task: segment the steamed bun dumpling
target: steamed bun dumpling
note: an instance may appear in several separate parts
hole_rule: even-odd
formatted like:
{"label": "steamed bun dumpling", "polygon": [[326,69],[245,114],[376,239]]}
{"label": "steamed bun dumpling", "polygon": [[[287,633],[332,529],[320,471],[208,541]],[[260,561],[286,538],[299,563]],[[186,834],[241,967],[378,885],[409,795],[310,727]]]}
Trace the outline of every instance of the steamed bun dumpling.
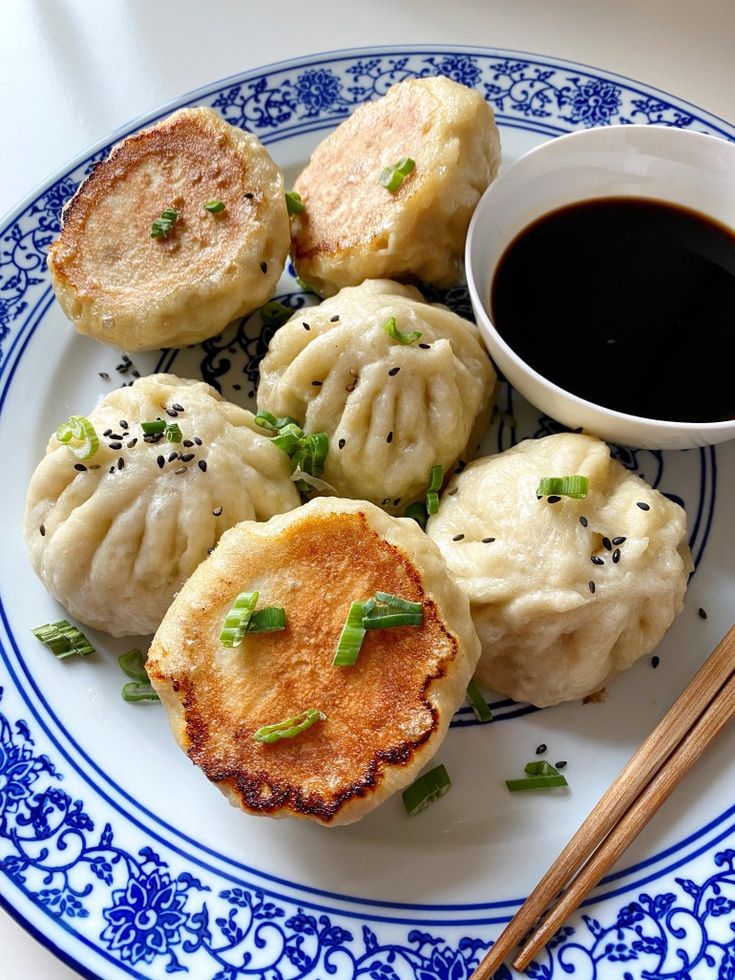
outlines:
{"label": "steamed bun dumpling", "polygon": [[[368,278],[416,278],[445,288],[460,280],[466,233],[475,204],[497,173],[500,160],[500,143],[493,112],[480,93],[441,76],[402,81],[392,86],[384,97],[361,106],[318,146],[294,186],[306,207],[291,222],[292,253],[299,275],[323,295],[333,295],[340,287],[356,285]],[[380,184],[380,174],[408,157],[416,166],[393,193]]]}
{"label": "steamed bun dumpling", "polygon": [[[402,513],[406,504],[424,495],[432,466],[440,463],[447,473],[460,457],[474,450],[478,434],[486,425],[496,377],[476,327],[442,306],[427,304],[414,288],[379,279],[346,289],[317,307],[301,310],[276,332],[260,367],[258,409],[295,418],[307,432],[325,431],[331,440],[323,477],[343,496],[364,499]],[[385,327],[391,320],[403,335],[417,331],[422,335],[409,343],[399,343]]]}
{"label": "steamed bun dumpling", "polygon": [[[588,435],[562,434],[523,442],[502,454],[477,460],[452,481],[427,529],[468,598],[483,650],[475,677],[493,690],[541,707],[584,697],[599,690],[615,674],[627,668],[657,645],[682,607],[688,576],[693,567],[687,542],[686,514],[681,508],[612,459],[605,443]],[[587,499],[537,498],[536,491],[541,478],[580,474],[590,478]]]}
{"label": "steamed bun dumpling", "polygon": [[[290,478],[289,460],[255,427],[253,414],[226,401],[207,384],[160,373],[108,394],[88,416],[101,445],[95,454],[82,462],[53,436],[30,482],[26,503],[25,532],[33,567],[51,594],[79,621],[117,636],[150,633],[157,628],[174,595],[227,529],[241,520],[263,520],[298,506],[301,500]],[[145,437],[139,423],[159,419],[179,425],[183,441],[170,443],[163,434]]]}

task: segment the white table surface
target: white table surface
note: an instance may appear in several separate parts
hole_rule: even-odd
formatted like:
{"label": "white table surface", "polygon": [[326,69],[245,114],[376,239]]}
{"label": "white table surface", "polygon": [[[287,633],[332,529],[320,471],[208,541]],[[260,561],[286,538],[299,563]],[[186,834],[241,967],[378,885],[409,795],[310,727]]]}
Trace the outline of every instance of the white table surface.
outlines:
{"label": "white table surface", "polygon": [[[235,0],[1,0],[0,15],[0,215],[4,214],[33,188],[85,148],[132,119],[193,88],[269,62],[330,49],[386,43],[447,43],[498,46],[548,54],[615,71],[658,87],[732,121],[735,117],[735,0],[397,0],[281,0],[277,3]],[[0,909],[0,980],[67,980],[78,975],[54,958]]]}

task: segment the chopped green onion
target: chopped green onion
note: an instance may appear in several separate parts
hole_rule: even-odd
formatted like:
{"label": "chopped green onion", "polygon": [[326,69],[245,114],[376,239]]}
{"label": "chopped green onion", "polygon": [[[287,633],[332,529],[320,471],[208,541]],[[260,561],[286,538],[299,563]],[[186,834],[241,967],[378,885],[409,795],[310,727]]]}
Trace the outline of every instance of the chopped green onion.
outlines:
{"label": "chopped green onion", "polygon": [[146,684],[150,683],[145,667],[145,663],[146,659],[140,649],[133,649],[119,656],[118,661],[120,667],[127,676],[141,684]]}
{"label": "chopped green onion", "polygon": [[418,778],[415,782],[402,792],[402,799],[408,816],[419,813],[448,792],[451,787],[451,781],[445,766],[441,764]]}
{"label": "chopped green onion", "polygon": [[255,740],[264,743],[272,743],[282,739],[290,739],[305,731],[317,722],[326,720],[326,715],[314,708],[310,708],[292,717],[277,723],[264,726],[255,731],[253,736]]}
{"label": "chopped green onion", "polygon": [[255,422],[259,427],[268,429],[272,431],[279,431],[288,425],[297,425],[296,420],[289,416],[278,418],[266,411],[259,411],[255,417]]}
{"label": "chopped green onion", "polygon": [[161,419],[158,420],[141,422],[141,428],[144,434],[149,435],[162,433],[165,431],[167,423]]}
{"label": "chopped green onion", "polygon": [[415,613],[422,613],[423,609],[422,603],[405,599],[390,593],[376,591],[375,598],[379,603],[384,603],[404,611]]}
{"label": "chopped green onion", "polygon": [[124,700],[129,702],[152,701],[160,701],[159,697],[150,683],[143,684],[132,681],[125,684],[122,689],[121,695]]}
{"label": "chopped green onion", "polygon": [[406,626],[420,626],[423,622],[423,614],[421,613],[374,611],[372,615],[364,617],[363,622],[366,629],[382,629]]}
{"label": "chopped green onion", "polygon": [[99,450],[99,439],[93,425],[86,417],[79,415],[73,415],[69,420],[58,427],[55,434],[58,441],[68,447],[78,459],[89,459]]}
{"label": "chopped green onion", "polygon": [[542,761],[533,761],[526,764],[524,771],[528,776],[558,776],[559,774],[558,770],[552,765],[546,761],[540,760]]}
{"label": "chopped green onion", "polygon": [[546,789],[567,786],[567,782],[564,776],[560,775],[539,776],[505,781],[508,789],[512,792],[540,789]]}
{"label": "chopped green onion", "polygon": [[306,209],[299,193],[295,191],[289,191],[285,195],[287,210],[289,215],[295,215],[301,213]]}
{"label": "chopped green onion", "polygon": [[538,497],[559,496],[565,496],[577,499],[583,499],[588,496],[589,486],[589,481],[588,477],[580,475],[558,477],[541,478],[536,492]]}
{"label": "chopped green onion", "polygon": [[428,515],[427,512],[426,504],[419,502],[415,502],[406,507],[404,511],[404,517],[415,520],[419,525],[425,532]]}
{"label": "chopped green onion", "polygon": [[221,212],[225,210],[226,206],[222,201],[214,199],[206,202],[203,206],[209,213],[216,214]]}
{"label": "chopped green onion", "polygon": [[[335,496],[341,496],[337,490],[325,480],[315,477],[298,467],[291,474],[290,479],[295,482],[300,490],[305,493],[310,489],[314,489],[318,491],[327,492]],[[299,485],[304,483],[306,487]]]}
{"label": "chopped green onion", "polygon": [[365,605],[363,620],[363,624],[366,629],[380,629],[404,626],[420,626],[423,622],[423,603],[406,600],[392,594],[376,591],[375,600],[370,600]]}
{"label": "chopped green onion", "polygon": [[382,186],[386,188],[389,192],[394,193],[400,188],[406,176],[415,170],[415,161],[409,157],[404,157],[393,166],[384,168],[379,175],[379,181]]}
{"label": "chopped green onion", "polygon": [[291,318],[294,310],[277,301],[269,301],[260,308],[261,319],[264,326],[278,328]]}
{"label": "chopped green onion", "polygon": [[293,457],[301,445],[304,434],[302,428],[295,423],[290,423],[283,427],[276,436],[272,438],[273,445],[285,452],[289,457]]}
{"label": "chopped green onion", "polygon": [[181,442],[183,437],[181,430],[177,423],[170,423],[166,425],[165,434],[167,441],[174,443]]}
{"label": "chopped green onion", "polygon": [[438,491],[440,490],[444,477],[444,468],[440,463],[432,467],[430,475],[429,486],[427,491],[426,500],[427,514],[432,515],[438,513],[439,505],[439,498]]}
{"label": "chopped green onion", "polygon": [[392,316],[384,325],[383,329],[388,333],[390,337],[402,345],[408,345],[413,343],[419,339],[422,335],[421,331],[415,330],[409,333],[404,333],[397,328],[396,319]]}
{"label": "chopped green onion", "polygon": [[[318,477],[322,474],[329,447],[329,440],[326,432],[321,432],[303,435],[296,451],[292,457],[292,462],[295,468],[301,469],[311,476]],[[275,437],[274,442],[279,438]]]}
{"label": "chopped green onion", "polygon": [[156,238],[167,238],[179,216],[179,211],[175,209],[171,208],[163,211],[160,217],[152,222],[151,231],[151,237]]}
{"label": "chopped green onion", "polygon": [[296,278],[296,282],[300,289],[305,292],[310,293],[317,295],[316,290],[301,277],[297,276]]}
{"label": "chopped green onion", "polygon": [[247,628],[247,634],[253,633],[279,631],[286,628],[286,617],[285,610],[281,607],[265,607],[252,613]]}
{"label": "chopped green onion", "polygon": [[358,601],[352,603],[340,636],[332,664],[334,666],[353,666],[357,661],[365,635],[364,616],[364,604]]}
{"label": "chopped green onion", "polygon": [[66,620],[61,620],[56,622],[43,625],[32,629],[33,634],[50,649],[53,654],[59,659],[65,659],[71,655],[87,656],[95,652],[95,648],[90,643],[86,636],[77,628],[73,626]]}
{"label": "chopped green onion", "polygon": [[493,720],[493,716],[485,698],[474,680],[470,680],[467,689],[467,698],[478,722],[485,723],[489,722]]}
{"label": "chopped green onion", "polygon": [[259,596],[258,592],[242,592],[237,598],[226,618],[220,636],[220,641],[224,646],[232,648],[239,646],[244,638],[248,625],[256,607]]}

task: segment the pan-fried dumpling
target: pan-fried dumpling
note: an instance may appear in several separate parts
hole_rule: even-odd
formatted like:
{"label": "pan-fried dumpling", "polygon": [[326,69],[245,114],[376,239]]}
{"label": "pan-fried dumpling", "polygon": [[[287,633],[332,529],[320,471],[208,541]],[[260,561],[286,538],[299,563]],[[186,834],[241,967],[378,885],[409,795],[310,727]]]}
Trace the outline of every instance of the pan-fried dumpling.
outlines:
{"label": "pan-fried dumpling", "polygon": [[[424,495],[432,466],[440,463],[447,473],[463,454],[473,454],[478,435],[486,426],[496,376],[475,326],[441,306],[427,304],[416,289],[379,279],[346,289],[317,307],[300,311],[276,332],[260,368],[259,409],[294,418],[309,432],[325,431],[331,440],[323,478],[341,495],[369,501],[401,513],[406,504]],[[385,327],[392,322],[404,338],[415,331],[421,335],[403,343]]]}
{"label": "pan-fried dumpling", "polygon": [[[615,674],[627,668],[657,645],[681,609],[691,566],[684,510],[611,458],[606,444],[587,435],[561,434],[523,442],[502,454],[477,460],[451,482],[427,528],[468,598],[483,650],[476,678],[493,690],[541,707],[580,698],[598,691]],[[589,495],[584,499],[535,496],[540,478],[582,475],[589,478]]]}
{"label": "pan-fried dumpling", "polygon": [[[187,754],[236,806],[258,815],[307,817],[330,827],[355,821],[414,779],[438,749],[464,696],[480,651],[466,599],[447,570],[436,547],[412,520],[393,518],[368,503],[323,498],[264,523],[243,522],[226,533],[213,556],[199,567],[171,605],[150,647],[147,670],[167,712],[174,736]],[[370,599],[378,590],[421,605],[422,624],[367,631],[355,664],[349,667],[333,665],[336,647],[352,603]],[[248,634],[236,650],[223,646],[220,637],[224,621],[240,591],[259,592],[258,607],[275,606],[284,609],[286,625],[281,631]],[[257,730],[311,709],[318,721],[295,737],[264,744],[254,737]]]}
{"label": "pan-fried dumpling", "polygon": [[[225,401],[208,384],[160,374],[140,379],[132,385],[112,392],[87,416],[99,439],[99,450],[83,461],[52,435],[45,455],[31,479],[26,502],[25,532],[33,567],[51,594],[79,621],[117,636],[150,633],[156,629],[175,593],[217,542],[223,532],[241,520],[263,520],[298,506],[301,500],[290,478],[289,460],[255,427],[252,413]],[[181,441],[170,442],[164,432],[145,436],[140,423],[157,420],[180,427]]]}
{"label": "pan-fried dumpling", "polygon": [[[493,111],[479,92],[440,76],[398,82],[380,99],[362,105],[315,149],[309,164],[294,184],[306,208],[291,220],[292,254],[299,274],[323,295],[333,295],[340,287],[356,285],[368,278],[418,278],[445,288],[460,280],[467,227],[478,199],[498,172],[501,147]],[[380,174],[407,157],[416,165],[393,193],[381,184]]]}

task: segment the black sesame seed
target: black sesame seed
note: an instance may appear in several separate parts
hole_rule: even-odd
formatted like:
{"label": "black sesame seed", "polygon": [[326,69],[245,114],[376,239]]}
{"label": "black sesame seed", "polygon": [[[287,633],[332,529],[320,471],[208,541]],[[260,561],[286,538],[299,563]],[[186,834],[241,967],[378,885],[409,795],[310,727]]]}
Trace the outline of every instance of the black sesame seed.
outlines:
{"label": "black sesame seed", "polygon": [[702,607],[698,608],[698,615],[702,620],[706,620],[708,617],[707,613]]}
{"label": "black sesame seed", "polygon": [[200,437],[194,436],[194,441],[197,446],[202,446],[202,441]]}
{"label": "black sesame seed", "polygon": [[622,544],[628,539],[624,536],[617,536],[612,539],[612,544],[617,546]]}
{"label": "black sesame seed", "polygon": [[221,506],[217,506],[212,510],[213,516],[217,517],[221,515],[223,511],[223,507]]}
{"label": "black sesame seed", "polygon": [[202,472],[206,472],[207,468],[207,464],[206,460],[199,460],[198,462],[198,466]]}
{"label": "black sesame seed", "polygon": [[650,510],[650,506],[649,504],[644,502],[638,501],[637,503],[636,501],[636,506],[640,509],[644,511],[648,511]]}
{"label": "black sesame seed", "polygon": [[393,440],[393,431],[389,432],[386,438],[386,442],[390,444]]}
{"label": "black sesame seed", "polygon": [[419,346],[418,347],[422,349],[430,349],[430,345],[426,343],[421,343],[417,345]]}
{"label": "black sesame seed", "polygon": [[251,192],[245,192],[244,194],[244,198],[250,200],[254,198],[254,194]]}
{"label": "black sesame seed", "polygon": [[547,497],[547,502],[550,504],[554,504],[560,502],[561,498],[561,496],[555,495],[551,495]]}
{"label": "black sesame seed", "polygon": [[268,269],[268,266],[266,261],[262,261],[260,264],[260,268],[263,274],[267,273]]}
{"label": "black sesame seed", "polygon": [[123,429],[123,430],[127,430],[129,427],[127,420],[121,419],[119,421],[119,427]]}
{"label": "black sesame seed", "polygon": [[492,543],[497,539],[494,537],[486,537],[482,539],[482,543]]}
{"label": "black sesame seed", "polygon": [[346,445],[346,440],[343,438],[341,438],[338,443],[338,448],[341,449]]}
{"label": "black sesame seed", "polygon": [[616,548],[612,555],[612,561],[615,565],[620,561],[621,553],[619,548]]}
{"label": "black sesame seed", "polygon": [[135,379],[140,378],[140,373],[137,369],[133,369],[132,374]]}
{"label": "black sesame seed", "polygon": [[123,457],[122,456],[118,458],[117,462],[117,466],[118,470],[122,470],[123,469],[125,465],[125,461]]}
{"label": "black sesame seed", "polygon": [[594,581],[590,580],[588,583],[588,585],[590,593],[594,594],[596,590],[596,587]]}
{"label": "black sesame seed", "polygon": [[458,491],[458,487],[456,487],[448,491],[448,496],[452,496],[456,495]]}
{"label": "black sesame seed", "polygon": [[188,453],[180,455],[181,461],[185,463],[190,461],[195,458],[195,453]]}
{"label": "black sesame seed", "polygon": [[554,764],[556,769],[559,770],[564,769],[568,764],[566,760],[563,760],[559,761]]}
{"label": "black sesame seed", "polygon": [[580,515],[579,520],[579,521],[582,526],[586,528],[588,525],[588,521],[586,517]]}
{"label": "black sesame seed", "polygon": [[74,463],[74,469],[80,472],[83,472],[87,470],[87,468],[84,464],[80,463],[76,463],[75,465]]}
{"label": "black sesame seed", "polygon": [[41,536],[45,536],[46,532],[45,525],[41,524],[39,528],[39,532]]}
{"label": "black sesame seed", "polygon": [[184,439],[182,445],[187,448],[193,447],[194,443],[191,439],[186,439],[185,441]]}
{"label": "black sesame seed", "polygon": [[461,533],[454,536],[453,536],[452,540],[456,542],[459,541],[463,540],[465,536],[463,533]]}
{"label": "black sesame seed", "polygon": [[385,506],[390,500],[390,498],[383,498],[383,500],[381,502],[381,506]]}
{"label": "black sesame seed", "polygon": [[314,380],[310,383],[315,387],[321,387],[323,384],[323,382],[319,380]]}
{"label": "black sesame seed", "polygon": [[247,397],[251,399],[255,397],[255,389],[248,390]]}
{"label": "black sesame seed", "polygon": [[131,440],[127,442],[127,448],[133,448],[137,443],[138,439],[139,438],[135,437],[131,439]]}
{"label": "black sesame seed", "polygon": [[546,753],[548,746],[544,743],[542,743],[537,746],[535,750],[535,754],[540,755]]}
{"label": "black sesame seed", "polygon": [[175,475],[179,475],[184,473],[188,470],[186,466],[181,466],[174,471]]}
{"label": "black sesame seed", "polygon": [[113,474],[115,471],[115,466],[113,465],[114,466],[110,466],[109,471],[110,474]]}
{"label": "black sesame seed", "polygon": [[238,383],[236,383],[232,385],[233,389],[238,391],[241,390],[241,385]]}
{"label": "black sesame seed", "polygon": [[388,375],[392,377],[393,377],[399,373],[400,369],[400,367],[394,367],[388,371]]}
{"label": "black sesame seed", "polygon": [[177,451],[174,451],[169,453],[168,460],[169,463],[172,462],[177,459],[179,455]]}
{"label": "black sesame seed", "polygon": [[459,459],[455,471],[458,474],[462,472],[467,464],[465,460]]}
{"label": "black sesame seed", "polygon": [[119,441],[114,441],[109,443],[109,448],[116,451],[121,449],[123,444]]}
{"label": "black sesame seed", "polygon": [[340,318],[339,315],[335,315],[330,318],[330,322],[338,322]]}
{"label": "black sesame seed", "polygon": [[660,662],[660,660],[659,656],[655,655],[651,658],[651,666],[654,670],[655,669],[659,666]]}
{"label": "black sesame seed", "polygon": [[172,408],[178,412],[184,412],[185,410],[183,406],[181,404],[177,403],[173,403]]}
{"label": "black sesame seed", "polygon": [[162,469],[165,463],[165,460],[163,455],[159,455],[157,458],[157,465]]}
{"label": "black sesame seed", "polygon": [[609,538],[605,536],[605,537],[602,538],[602,543],[605,549],[608,550],[612,550],[612,544]]}
{"label": "black sesame seed", "polygon": [[103,437],[109,437],[112,433],[112,429],[108,427],[103,433]]}
{"label": "black sesame seed", "polygon": [[166,413],[169,417],[176,418],[178,417],[178,411],[177,411],[173,408],[166,408]]}
{"label": "black sesame seed", "polygon": [[110,379],[110,375],[106,372],[98,372],[99,377],[105,381],[109,381]]}
{"label": "black sesame seed", "polygon": [[208,556],[209,555],[211,555],[215,549],[215,546],[212,546],[207,549]]}
{"label": "black sesame seed", "polygon": [[604,565],[604,561],[605,560],[600,557],[596,556],[592,556],[591,560],[593,564],[598,565]]}
{"label": "black sesame seed", "polygon": [[305,330],[309,331],[310,329],[310,325],[306,322],[302,322],[302,326],[303,326]]}

